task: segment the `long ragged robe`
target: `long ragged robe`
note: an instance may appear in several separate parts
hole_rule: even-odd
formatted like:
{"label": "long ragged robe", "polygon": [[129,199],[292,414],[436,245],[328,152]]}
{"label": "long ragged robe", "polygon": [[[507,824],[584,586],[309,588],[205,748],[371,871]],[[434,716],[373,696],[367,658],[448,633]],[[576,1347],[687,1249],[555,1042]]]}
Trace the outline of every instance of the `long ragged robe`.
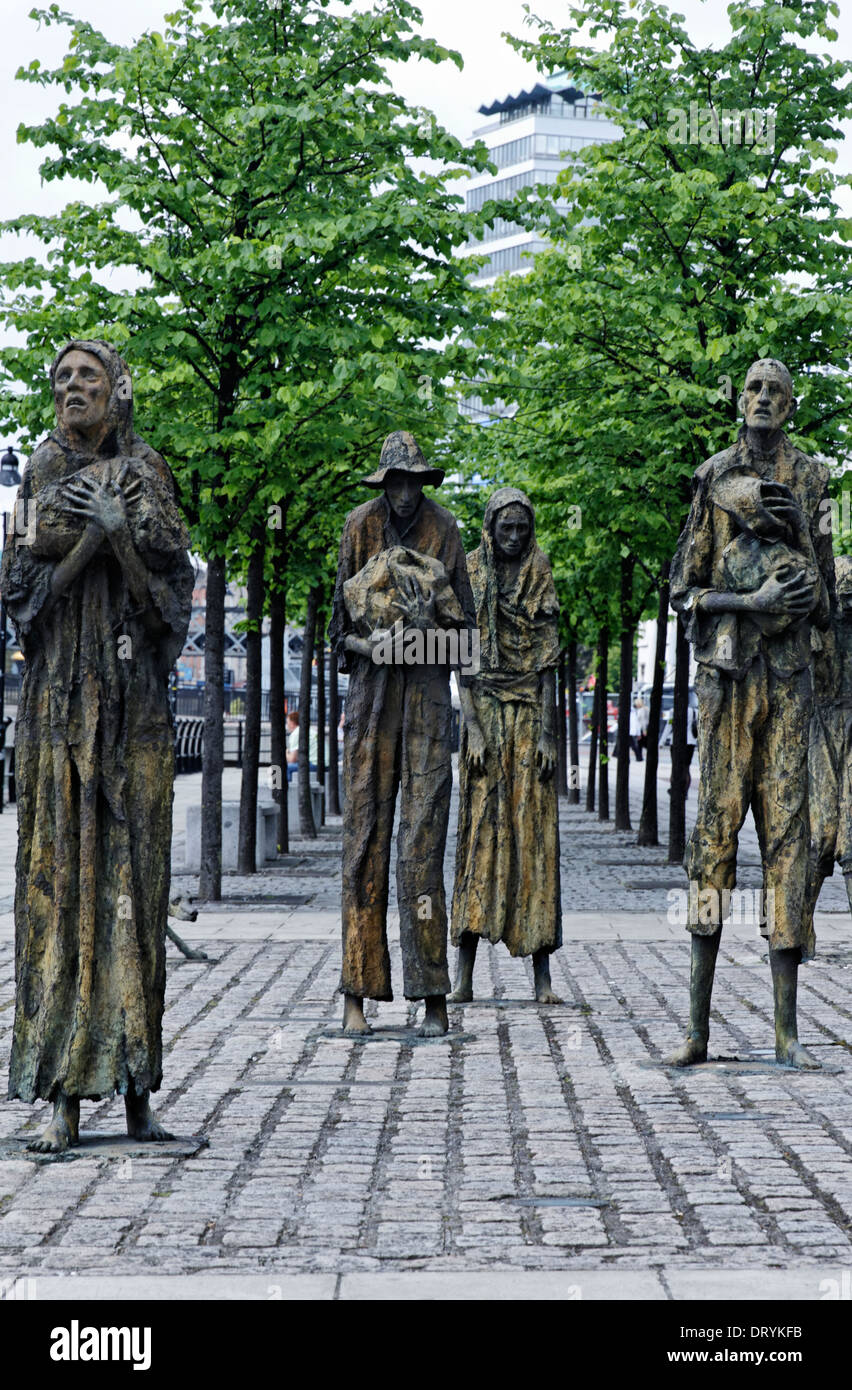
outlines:
{"label": "long ragged robe", "polygon": [[472,629],[474,612],[461,538],[453,515],[425,495],[401,536],[397,531],[384,494],[350,512],[344,527],[329,637],[342,670],[350,672],[345,718],[343,766],[344,808],[342,872],[343,952],[341,990],[357,998],[393,999],[387,931],[391,838],[398,795],[400,816],[397,850],[397,881],[404,996],[410,1000],[445,995],[450,987],[447,959],[447,920],[443,867],[452,788],[450,671],[448,665],[380,664],[346,649],[346,635],[362,635],[353,616],[358,585],[349,585],[351,612],[346,600],[347,586],[382,554],[394,570],[409,550],[427,564],[431,558],[450,583],[438,589],[436,623]]}
{"label": "long ragged robe", "polygon": [[[557,799],[554,778],[541,782],[536,764],[536,752],[542,729],[542,675],[559,662],[558,603],[549,562],[535,542],[533,506],[517,488],[502,488],[491,497],[486,511],[480,547],[466,558],[480,633],[480,673],[466,679],[487,748],[484,772],[472,772],[468,764],[468,730],[462,729],[459,762],[459,809],[451,940],[457,946],[465,930],[492,942],[502,941],[514,957],[556,950],[562,942]],[[501,565],[494,553],[493,528],[499,511],[515,503],[529,511],[531,526],[529,545],[518,565]]]}
{"label": "long ragged robe", "polygon": [[[35,529],[20,525],[4,551],[0,583],[26,659],[15,734],[19,829],[15,903],[17,999],[8,1098],[55,1100],[58,1091],[87,1100],[159,1087],[162,1073],[161,1027],[165,984],[165,934],[169,893],[174,759],[167,681],[188,629],[193,581],[188,536],[176,506],[173,482],[165,461],[133,433],[110,433],[96,455],[87,457],[66,447],[59,430],[33,453],[21,487],[19,515]],[[131,539],[147,570],[151,609],[163,626],[158,640],[149,636],[108,539],[51,608],[47,604],[53,570],[79,539],[87,522],[64,509],[60,489],[74,473],[116,477],[123,460],[142,485],[128,510]]]}

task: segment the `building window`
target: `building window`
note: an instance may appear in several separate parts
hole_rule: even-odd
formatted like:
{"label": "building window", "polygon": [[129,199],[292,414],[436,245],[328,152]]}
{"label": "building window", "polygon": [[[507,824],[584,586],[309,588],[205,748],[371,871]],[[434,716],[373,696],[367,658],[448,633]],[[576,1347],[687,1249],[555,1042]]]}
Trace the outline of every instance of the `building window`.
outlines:
{"label": "building window", "polygon": [[499,168],[516,163],[531,157],[533,152],[533,137],[528,136],[508,142],[495,147],[491,152],[491,157]]}
{"label": "building window", "polygon": [[468,190],[466,197],[466,205],[468,212],[480,209],[487,200],[509,198],[522,189],[531,187],[538,183],[547,184],[555,184],[558,174],[558,169],[540,171],[530,170]]}
{"label": "building window", "polygon": [[550,112],[552,101],[548,98],[540,102],[523,104],[500,112],[500,124],[504,124],[536,114],[546,114]]}
{"label": "building window", "polygon": [[[468,238],[467,246],[472,250],[490,241],[526,232],[526,229],[515,222],[499,217],[494,220],[492,225],[484,229],[481,236]],[[568,200],[560,198],[555,203],[556,208],[564,212],[569,208],[570,204]]]}
{"label": "building window", "polygon": [[511,271],[529,267],[531,259],[542,247],[541,243],[527,242],[499,250],[491,254],[488,262],[475,273],[474,280],[481,280]]}
{"label": "building window", "polygon": [[491,149],[490,156],[499,168],[531,159],[535,156],[558,156],[570,149],[577,148],[583,137],[564,136],[538,133],[499,145]]}

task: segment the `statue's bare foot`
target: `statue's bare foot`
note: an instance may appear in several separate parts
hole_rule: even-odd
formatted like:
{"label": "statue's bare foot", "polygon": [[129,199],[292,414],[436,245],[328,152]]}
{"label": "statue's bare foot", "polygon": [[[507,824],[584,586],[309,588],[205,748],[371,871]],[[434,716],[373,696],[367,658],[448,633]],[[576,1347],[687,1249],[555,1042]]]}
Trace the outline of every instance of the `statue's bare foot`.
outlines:
{"label": "statue's bare foot", "polygon": [[435,1037],[448,1033],[448,1023],[446,996],[434,996],[426,999],[426,1012],[424,1022],[418,1031],[420,1037]]}
{"label": "statue's bare foot", "polygon": [[795,1039],[776,1042],[776,1058],[780,1064],[803,1070],[820,1070],[822,1064],[815,1058]]}
{"label": "statue's bare foot", "polygon": [[40,1153],[59,1153],[79,1143],[79,1099],[62,1096],[54,1103],[54,1111],[50,1122],[38,1138],[27,1145],[28,1150]]}
{"label": "statue's bare foot", "polygon": [[564,1003],[562,998],[556,994],[552,986],[549,970],[547,966],[535,969],[535,999],[538,1004],[547,1005],[556,1005]]}
{"label": "statue's bare foot", "polygon": [[537,1003],[545,1005],[558,1005],[564,1002],[562,998],[556,994],[551,985],[536,985],[535,998]]}
{"label": "statue's bare foot", "polygon": [[128,1136],[139,1141],[156,1142],[170,1141],[175,1137],[161,1125],[152,1112],[148,1092],[144,1092],[142,1096],[125,1096],[127,1130]]}
{"label": "statue's bare foot", "polygon": [[453,990],[447,997],[447,1002],[460,1004],[472,1002],[473,998],[473,992],[471,984],[463,982],[458,982]]}
{"label": "statue's bare foot", "polygon": [[362,998],[345,994],[344,1001],[343,1032],[352,1035],[362,1035],[369,1034],[372,1030],[364,1015]]}
{"label": "statue's bare foot", "polygon": [[671,1066],[682,1067],[706,1062],[708,1053],[707,1042],[690,1034],[682,1047],[664,1059],[665,1065]]}
{"label": "statue's bare foot", "polygon": [[27,1145],[28,1150],[40,1153],[59,1153],[78,1143],[78,1135],[73,1131],[65,1118],[54,1116],[51,1121],[39,1137]]}
{"label": "statue's bare foot", "polygon": [[72,1137],[70,1129],[65,1120],[53,1118],[39,1137],[27,1145],[28,1150],[39,1153],[59,1153],[71,1147],[75,1141]]}
{"label": "statue's bare foot", "polygon": [[473,976],[479,937],[472,933],[465,931],[461,936],[459,947],[458,964],[454,989],[448,997],[448,1002],[461,1004],[473,1002]]}
{"label": "statue's bare foot", "polygon": [[563,1003],[562,998],[557,995],[552,987],[548,954],[544,952],[535,952],[533,958],[535,989],[535,998],[537,1003],[544,1005],[557,1005]]}

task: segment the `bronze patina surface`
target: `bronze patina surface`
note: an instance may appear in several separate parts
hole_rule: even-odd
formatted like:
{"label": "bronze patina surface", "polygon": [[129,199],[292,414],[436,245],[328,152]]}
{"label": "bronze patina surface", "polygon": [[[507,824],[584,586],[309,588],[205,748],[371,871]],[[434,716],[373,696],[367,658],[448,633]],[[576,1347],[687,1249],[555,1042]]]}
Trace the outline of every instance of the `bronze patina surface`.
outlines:
{"label": "bronze patina surface", "polygon": [[533,508],[527,497],[516,488],[501,488],[489,499],[479,547],[467,557],[480,639],[480,670],[466,679],[461,690],[464,716],[459,758],[459,816],[452,916],[452,942],[460,948],[459,974],[452,999],[462,1003],[472,998],[473,960],[478,939],[503,943],[513,956],[533,955],[538,1002],[559,1003],[550,986],[548,955],[562,945],[557,796],[554,775],[554,679],[559,656],[558,603],[549,561],[536,543]]}
{"label": "bronze patina surface", "polygon": [[[425,464],[411,437],[398,432],[387,440],[373,485],[383,487],[382,495],[354,510],[345,521],[329,635],[342,669],[350,674],[345,716],[343,764],[344,809],[342,883],[343,958],[341,988],[346,998],[344,1026],[348,1031],[365,1032],[362,999],[389,1000],[393,998],[387,942],[387,916],[391,839],[397,796],[401,796],[397,859],[397,884],[405,998],[427,1000],[426,1032],[446,1031],[445,997],[449,989],[446,947],[447,923],[443,868],[452,784],[449,665],[376,662],[366,630],[377,615],[393,609],[406,629],[474,627],[474,610],[461,539],[452,514],[422,494]],[[398,565],[400,547],[410,555],[402,570]],[[417,555],[434,563],[417,566]]]}
{"label": "bronze patina surface", "polygon": [[129,1131],[137,1137],[162,1137],[149,1109],[148,1094],[162,1083],[161,1042],[172,823],[173,739],[167,692],[168,673],[183,644],[190,617],[193,570],[187,553],[189,539],[175,502],[174,482],[164,459],[133,432],[130,376],[115,350],[99,341],[80,341],[65,347],[51,368],[58,427],[31,455],[17,503],[30,528],[18,524],[3,555],[0,584],[26,660],[15,733],[19,828],[15,902],[17,998],[8,1097],[55,1102],[54,1120],[37,1146],[52,1152],[76,1141],[80,1099],[100,1099],[118,1092],[127,1098]]}
{"label": "bronze patina surface", "polygon": [[834,607],[834,571],[831,538],[820,525],[827,497],[828,469],[790,444],[782,428],[795,412],[792,382],[784,365],[767,358],[750,367],[739,403],[746,422],[736,443],[697,469],[691,512],[677,548],[671,575],[672,605],[683,615],[697,662],[700,778],[698,816],[684,859],[691,886],[689,924],[693,937],[690,1031],[685,1045],[671,1060],[679,1066],[706,1059],[711,989],[726,898],[735,885],[738,834],[751,806],[761,847],[764,881],[764,934],[768,937],[775,993],[776,1053],[780,1062],[803,1068],[818,1065],[797,1041],[796,984],[799,962],[814,954],[812,927],[806,905],[810,831],[808,805],[808,732],[813,706],[812,663]]}
{"label": "bronze patina surface", "polygon": [[813,914],[824,880],[833,874],[835,860],[843,873],[848,897],[852,907],[852,557],[840,556],[835,559],[837,607],[830,629],[823,637],[823,650],[816,654],[814,675],[815,699],[808,754],[811,837],[806,908],[809,934],[813,932]]}

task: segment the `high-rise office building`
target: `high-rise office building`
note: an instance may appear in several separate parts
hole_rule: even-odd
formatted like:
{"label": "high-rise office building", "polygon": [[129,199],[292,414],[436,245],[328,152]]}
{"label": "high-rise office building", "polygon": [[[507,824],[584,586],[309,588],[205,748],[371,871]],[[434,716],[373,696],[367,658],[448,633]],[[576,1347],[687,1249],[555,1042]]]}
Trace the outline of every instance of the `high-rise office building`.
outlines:
{"label": "high-rise office building", "polygon": [[[571,85],[563,72],[544,83],[478,109],[488,120],[473,132],[485,141],[498,171],[496,175],[485,173],[472,177],[465,196],[468,210],[480,209],[487,200],[513,197],[519,190],[539,184],[555,184],[568,152],[576,152],[589,144],[618,139],[620,128],[605,115],[599,101]],[[475,283],[486,284],[502,273],[528,269],[531,257],[546,244],[540,236],[504,219],[497,219],[481,240],[471,241],[462,254],[487,253],[490,259],[474,273]]]}

